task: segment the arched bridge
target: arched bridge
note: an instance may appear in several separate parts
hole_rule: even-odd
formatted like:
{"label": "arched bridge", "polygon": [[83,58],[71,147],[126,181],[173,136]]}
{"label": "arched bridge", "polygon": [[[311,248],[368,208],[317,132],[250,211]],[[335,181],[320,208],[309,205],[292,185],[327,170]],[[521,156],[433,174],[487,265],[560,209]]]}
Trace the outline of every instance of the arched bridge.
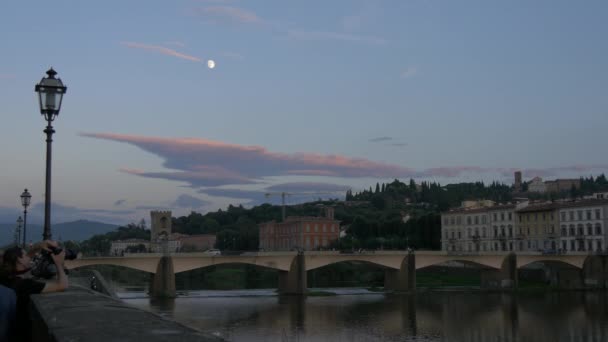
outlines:
{"label": "arched bridge", "polygon": [[354,253],[343,253],[335,251],[318,252],[248,252],[237,255],[220,255],[214,256],[203,253],[176,253],[164,258],[161,254],[132,254],[121,257],[92,257],[66,261],[68,268],[75,268],[91,265],[116,265],[153,273],[157,279],[161,277],[163,284],[174,284],[174,274],[215,265],[228,264],[247,264],[279,270],[279,291],[286,293],[302,294],[306,292],[306,271],[341,262],[363,262],[375,264],[384,267],[386,271],[385,288],[398,291],[410,291],[415,289],[415,270],[448,262],[458,262],[475,264],[482,268],[482,283],[490,287],[513,288],[517,287],[517,270],[535,262],[566,264],[574,269],[578,269],[583,279],[581,283],[605,287],[608,264],[603,256],[579,254],[567,255],[543,255],[539,253],[505,254],[450,254],[439,251],[418,251],[412,254],[405,251],[381,251]]}

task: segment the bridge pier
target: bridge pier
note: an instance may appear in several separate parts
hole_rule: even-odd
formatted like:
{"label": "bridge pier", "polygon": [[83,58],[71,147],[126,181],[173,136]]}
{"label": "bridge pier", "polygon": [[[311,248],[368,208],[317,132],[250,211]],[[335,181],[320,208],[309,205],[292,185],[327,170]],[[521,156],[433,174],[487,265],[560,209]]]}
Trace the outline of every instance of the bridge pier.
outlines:
{"label": "bridge pier", "polygon": [[384,288],[388,291],[405,292],[415,291],[416,287],[416,278],[415,257],[415,253],[408,253],[401,263],[399,270],[391,269],[386,269],[385,274]]}
{"label": "bridge pier", "polygon": [[289,271],[279,271],[279,294],[300,295],[305,295],[307,291],[307,277],[305,259],[305,255],[300,253],[294,257]]}
{"label": "bridge pier", "polygon": [[606,288],[606,271],[608,266],[606,262],[606,256],[594,255],[589,255],[585,260],[582,271],[582,277],[584,288],[599,289]]}
{"label": "bridge pier", "polygon": [[150,288],[150,293],[151,297],[156,298],[172,298],[176,297],[175,276],[172,257],[168,256],[163,256],[159,261],[157,267],[156,272],[153,276]]}
{"label": "bridge pier", "polygon": [[516,254],[512,253],[506,256],[503,261],[500,269],[485,269],[481,271],[481,288],[507,289],[517,289],[518,285],[517,258]]}

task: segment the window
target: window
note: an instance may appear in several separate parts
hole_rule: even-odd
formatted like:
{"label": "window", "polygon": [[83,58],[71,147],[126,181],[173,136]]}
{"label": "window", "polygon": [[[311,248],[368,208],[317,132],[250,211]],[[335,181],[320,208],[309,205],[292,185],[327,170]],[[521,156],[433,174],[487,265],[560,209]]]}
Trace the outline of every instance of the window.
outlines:
{"label": "window", "polygon": [[493,215],[493,220],[496,221],[497,221],[497,215],[495,212]]}
{"label": "window", "polygon": [[486,215],[483,215],[481,218],[481,220],[482,224],[486,224],[487,223],[487,219]]}
{"label": "window", "polygon": [[475,228],[475,236],[478,237],[479,237],[479,229],[477,228]]}
{"label": "window", "polygon": [[583,220],[583,215],[582,210],[578,210],[577,213],[577,219],[580,220],[578,221]]}
{"label": "window", "polygon": [[511,221],[512,219],[512,212],[509,212],[508,215],[508,220]]}
{"label": "window", "polygon": [[601,251],[602,249],[602,242],[601,240],[597,240],[597,251]]}
{"label": "window", "polygon": [[461,232],[459,229],[458,234],[458,239],[461,239]]}
{"label": "window", "polygon": [[552,211],[550,214],[550,219],[553,220],[554,220],[554,214]]}
{"label": "window", "polygon": [[511,242],[509,242],[509,251],[512,251],[513,249],[513,243]]}
{"label": "window", "polygon": [[315,224],[314,227],[314,232],[318,232],[319,230],[318,224]]}
{"label": "window", "polygon": [[508,231],[509,237],[512,237],[513,235],[513,230],[511,225],[508,226]]}
{"label": "window", "polygon": [[475,216],[474,221],[475,225],[479,224],[479,217],[477,216]]}
{"label": "window", "polygon": [[462,222],[462,220],[461,216],[458,216],[457,219],[457,223],[459,226]]}
{"label": "window", "polygon": [[504,236],[502,237],[506,236],[505,231],[505,227],[503,226],[501,226],[501,236]]}
{"label": "window", "polygon": [[467,237],[469,237],[470,239],[471,235],[471,228],[467,228]]}
{"label": "window", "polygon": [[325,234],[327,232],[327,228],[326,224],[323,224],[322,226],[322,230]]}
{"label": "window", "polygon": [[575,228],[573,224],[572,223],[569,227],[570,233],[571,236],[575,236],[576,235]]}
{"label": "window", "polygon": [[310,231],[310,225],[308,224],[306,224],[305,228],[307,233],[311,232]]}
{"label": "window", "polygon": [[486,227],[483,227],[482,230],[482,237],[485,238],[486,236]]}
{"label": "window", "polygon": [[331,226],[331,232],[334,233],[335,231],[335,226],[333,223]]}
{"label": "window", "polygon": [[566,214],[565,212],[561,212],[560,215],[561,215],[561,219],[562,221],[566,221]]}
{"label": "window", "polygon": [[497,237],[498,236],[497,227],[495,226],[493,227],[494,233],[494,237]]}
{"label": "window", "polygon": [[561,228],[561,235],[563,236],[567,236],[567,227],[564,225],[562,225]]}
{"label": "window", "polygon": [[504,221],[505,217],[505,215],[503,211],[501,214],[501,221]]}
{"label": "window", "polygon": [[316,236],[314,238],[314,244],[313,248],[317,248],[319,245],[319,238],[320,237]]}
{"label": "window", "polygon": [[546,219],[546,213],[542,213],[542,220],[545,221]]}
{"label": "window", "polygon": [[590,224],[587,224],[587,234],[589,235],[593,235],[593,229],[592,224],[588,223]]}
{"label": "window", "polygon": [[600,209],[596,209],[595,212],[595,218],[596,220],[600,220],[601,218]]}
{"label": "window", "polygon": [[451,233],[451,238],[454,239],[455,237],[455,233],[453,230]]}
{"label": "window", "polygon": [[594,241],[590,240],[587,240],[587,249],[588,251],[592,251],[593,250],[592,243]]}
{"label": "window", "polygon": [[563,240],[562,243],[562,249],[565,251],[567,251],[567,241]]}
{"label": "window", "polygon": [[472,224],[471,219],[471,217],[469,216],[467,216],[467,225],[471,225]]}
{"label": "window", "polygon": [[602,228],[600,223],[597,223],[595,227],[595,234],[598,235],[602,235]]}
{"label": "window", "polygon": [[588,220],[592,220],[592,212],[591,210],[587,210],[586,213],[586,219]]}
{"label": "window", "polygon": [[577,228],[578,230],[578,235],[584,235],[584,228],[582,224],[578,224]]}
{"label": "window", "polygon": [[569,211],[569,219],[570,221],[574,221],[574,213],[573,211]]}
{"label": "window", "polygon": [[455,219],[456,218],[452,217],[450,219],[450,224],[453,225],[455,224]]}
{"label": "window", "polygon": [[574,240],[570,240],[570,251],[575,251],[576,249],[575,245],[575,241]]}

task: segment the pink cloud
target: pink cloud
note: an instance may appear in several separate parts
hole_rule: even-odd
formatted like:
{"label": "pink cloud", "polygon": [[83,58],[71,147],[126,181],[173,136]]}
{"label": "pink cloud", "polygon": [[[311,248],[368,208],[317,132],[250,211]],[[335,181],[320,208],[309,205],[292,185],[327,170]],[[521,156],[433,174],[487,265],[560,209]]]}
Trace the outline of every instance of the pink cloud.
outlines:
{"label": "pink cloud", "polygon": [[204,139],[190,138],[179,138],[175,139],[104,133],[85,133],[84,136],[132,144],[144,150],[159,156],[166,161],[162,165],[177,172],[144,172],[139,170],[123,169],[122,172],[148,177],[185,181],[195,186],[202,186],[255,183],[265,177],[288,175],[317,175],[341,177],[404,177],[415,174],[413,170],[396,165],[372,161],[360,158],[353,158],[337,155],[325,155],[310,153],[299,153],[289,154],[272,152],[263,147],[238,145]]}
{"label": "pink cloud", "polygon": [[234,144],[198,138],[166,138],[107,133],[83,133],[82,136],[131,144],[164,159],[163,166],[172,171],[155,172],[124,168],[119,171],[138,176],[184,182],[194,187],[209,187],[227,185],[254,184],[262,183],[268,177],[295,175],[306,176],[324,176],[340,178],[361,178],[365,177],[382,178],[455,178],[473,175],[500,175],[505,178],[511,178],[514,171],[521,170],[526,178],[537,176],[547,177],[558,175],[584,175],[593,171],[597,174],[599,170],[608,170],[608,164],[580,164],[548,168],[528,169],[470,166],[451,166],[430,168],[418,171],[407,167],[360,158],[355,158],[339,155],[326,155],[315,153],[283,153],[273,152],[263,147]]}
{"label": "pink cloud", "polygon": [[178,51],[161,46],[155,45],[151,45],[134,42],[121,42],[120,44],[130,48],[140,49],[157,52],[162,54],[179,58],[195,62],[202,62],[204,61],[200,58],[182,53],[178,52]]}

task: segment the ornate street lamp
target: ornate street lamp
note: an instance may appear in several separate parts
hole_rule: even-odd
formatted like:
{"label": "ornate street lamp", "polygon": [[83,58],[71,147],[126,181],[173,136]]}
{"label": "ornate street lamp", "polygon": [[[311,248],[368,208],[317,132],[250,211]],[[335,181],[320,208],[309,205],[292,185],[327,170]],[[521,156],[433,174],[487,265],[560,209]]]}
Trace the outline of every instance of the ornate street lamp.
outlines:
{"label": "ornate street lamp", "polygon": [[19,245],[20,238],[21,233],[21,229],[23,221],[21,217],[19,216],[16,222],[17,224],[15,230],[14,237],[15,241],[15,245]]}
{"label": "ornate street lamp", "polygon": [[27,245],[26,244],[26,232],[27,212],[27,208],[30,204],[31,200],[31,195],[28,191],[26,188],[20,197],[22,205],[24,208],[23,229],[23,246]]}
{"label": "ornate street lamp", "polygon": [[35,86],[35,91],[39,96],[39,101],[40,111],[44,118],[47,122],[47,126],[44,132],[47,136],[46,165],[46,175],[45,179],[46,183],[45,192],[45,219],[44,224],[43,239],[47,240],[51,238],[50,208],[51,204],[51,152],[52,134],[55,132],[51,124],[60,111],[63,96],[68,88],[62,82],[60,78],[56,78],[57,73],[51,68],[46,73],[48,76],[41,79],[40,83]]}

